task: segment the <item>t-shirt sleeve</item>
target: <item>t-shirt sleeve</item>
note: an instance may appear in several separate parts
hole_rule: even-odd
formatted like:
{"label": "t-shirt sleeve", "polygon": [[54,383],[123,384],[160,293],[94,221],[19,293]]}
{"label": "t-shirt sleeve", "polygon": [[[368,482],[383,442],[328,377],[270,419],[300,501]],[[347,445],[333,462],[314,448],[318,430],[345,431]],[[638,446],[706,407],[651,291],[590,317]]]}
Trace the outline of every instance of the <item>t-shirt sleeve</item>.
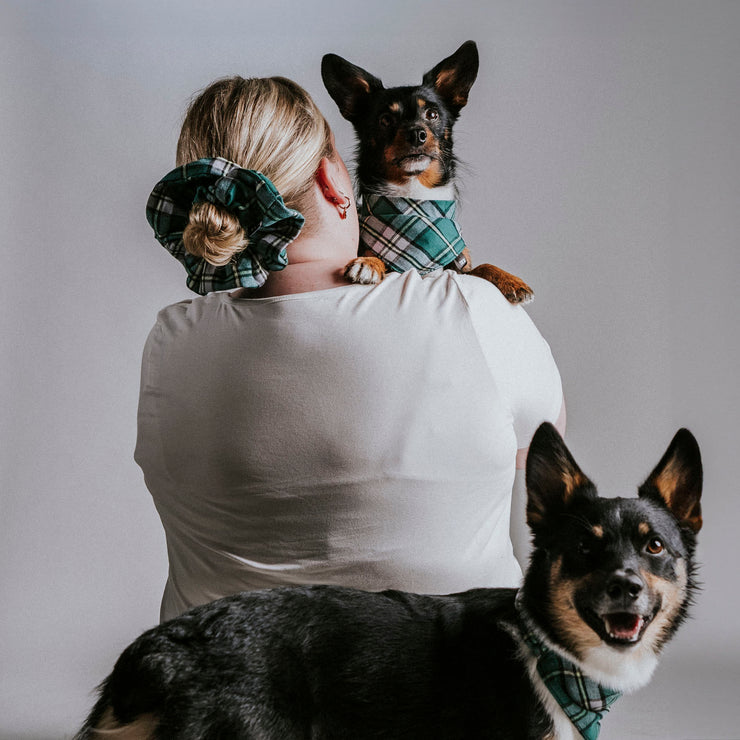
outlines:
{"label": "t-shirt sleeve", "polygon": [[518,449],[527,448],[536,429],[544,421],[555,423],[559,418],[563,404],[563,394],[560,375],[549,346],[523,308],[509,303],[495,287],[480,278],[462,275],[457,280],[470,311],[471,320],[485,358],[500,392],[511,410]]}

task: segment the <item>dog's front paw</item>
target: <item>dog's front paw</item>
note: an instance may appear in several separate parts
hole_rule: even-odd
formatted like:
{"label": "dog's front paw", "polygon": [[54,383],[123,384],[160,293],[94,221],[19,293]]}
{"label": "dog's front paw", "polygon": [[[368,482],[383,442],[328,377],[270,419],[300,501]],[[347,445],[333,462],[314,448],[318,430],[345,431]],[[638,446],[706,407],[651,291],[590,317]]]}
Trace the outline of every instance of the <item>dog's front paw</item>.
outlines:
{"label": "dog's front paw", "polygon": [[468,274],[483,278],[495,285],[509,302],[513,304],[526,304],[532,301],[534,297],[534,292],[525,282],[516,276],[490,264],[481,264],[471,270]]}
{"label": "dog's front paw", "polygon": [[353,283],[366,284],[375,284],[379,283],[383,280],[386,270],[384,263],[378,257],[358,257],[348,263],[344,270],[344,275],[346,279]]}
{"label": "dog's front paw", "polygon": [[527,304],[533,301],[534,295],[532,288],[518,278],[514,277],[514,280],[506,282],[503,287],[498,286],[505,297],[511,304]]}

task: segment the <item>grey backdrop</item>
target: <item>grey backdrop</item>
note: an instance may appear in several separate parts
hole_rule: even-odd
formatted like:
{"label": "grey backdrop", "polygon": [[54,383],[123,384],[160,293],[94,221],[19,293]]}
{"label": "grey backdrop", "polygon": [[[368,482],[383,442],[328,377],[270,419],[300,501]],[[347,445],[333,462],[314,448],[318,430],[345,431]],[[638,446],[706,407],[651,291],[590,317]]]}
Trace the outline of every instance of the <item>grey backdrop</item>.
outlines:
{"label": "grey backdrop", "polygon": [[569,410],[568,442],[604,495],[630,494],[657,461],[678,426],[690,426],[703,446],[706,474],[705,524],[700,549],[704,587],[692,619],[671,647],[650,688],[621,701],[606,723],[602,738],[738,738],[740,653],[737,636],[740,503],[738,492],[738,307],[740,208],[740,102],[740,2],[647,0],[395,2],[110,1],[14,2],[0,1],[0,79],[2,299],[2,405],[0,547],[0,738],[68,737],[89,707],[92,690],[125,644],[156,621],[167,566],[161,527],[132,456],[141,349],[159,307],[188,296],[182,270],[154,241],[143,215],[149,188],[172,166],[179,123],[190,94],[218,76],[284,74],[312,91],[335,129],[341,151],[350,158],[353,137],[320,83],[321,54],[339,52],[392,84],[410,83],[468,38],[478,41],[482,68],[457,130],[457,152],[466,163],[462,228],[477,260],[490,260],[525,277],[538,291],[530,313],[550,343],[562,373]]}

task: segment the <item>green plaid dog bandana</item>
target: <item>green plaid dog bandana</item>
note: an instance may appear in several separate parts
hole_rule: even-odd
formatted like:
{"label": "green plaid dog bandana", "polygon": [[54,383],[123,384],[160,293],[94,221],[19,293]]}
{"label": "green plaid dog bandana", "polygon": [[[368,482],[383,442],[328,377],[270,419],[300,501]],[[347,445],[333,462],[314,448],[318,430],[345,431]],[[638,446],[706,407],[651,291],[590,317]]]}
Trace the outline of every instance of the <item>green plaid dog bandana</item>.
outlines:
{"label": "green plaid dog bandana", "polygon": [[[224,158],[203,158],[172,170],[154,187],[146,206],[147,220],[154,230],[156,238],[187,270],[187,287],[200,294],[241,287],[253,288],[263,285],[269,272],[282,270],[288,263],[286,248],[298,235],[304,223],[304,217],[297,211],[287,208],[272,182],[260,172],[244,169]],[[248,246],[227,266],[215,266],[187,252],[181,236],[189,221],[191,205],[204,201],[221,206],[237,217],[248,239]]]}
{"label": "green plaid dog bandana", "polygon": [[402,273],[413,268],[424,274],[454,263],[459,269],[466,264],[466,260],[461,254],[465,246],[458,224],[454,219],[456,204],[451,200],[417,200],[408,198],[368,195],[363,197],[360,212],[360,253],[369,250],[382,260],[388,268]]}
{"label": "green plaid dog bandana", "polygon": [[597,740],[603,716],[620,696],[620,692],[601,686],[583,673],[575,664],[559,655],[548,647],[533,632],[524,632],[521,637],[537,658],[537,671],[549,691],[585,740]]}

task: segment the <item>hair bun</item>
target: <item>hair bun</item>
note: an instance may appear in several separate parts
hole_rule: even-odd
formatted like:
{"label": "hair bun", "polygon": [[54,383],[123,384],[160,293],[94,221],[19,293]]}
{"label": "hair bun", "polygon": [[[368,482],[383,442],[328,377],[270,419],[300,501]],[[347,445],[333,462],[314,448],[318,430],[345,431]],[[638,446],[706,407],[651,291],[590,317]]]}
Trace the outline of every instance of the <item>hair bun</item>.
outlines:
{"label": "hair bun", "polygon": [[217,205],[206,202],[194,203],[190,211],[188,224],[182,234],[184,246],[189,253],[215,266],[223,266],[229,263],[234,255],[244,250],[248,244],[248,240],[241,225],[235,216]]}

